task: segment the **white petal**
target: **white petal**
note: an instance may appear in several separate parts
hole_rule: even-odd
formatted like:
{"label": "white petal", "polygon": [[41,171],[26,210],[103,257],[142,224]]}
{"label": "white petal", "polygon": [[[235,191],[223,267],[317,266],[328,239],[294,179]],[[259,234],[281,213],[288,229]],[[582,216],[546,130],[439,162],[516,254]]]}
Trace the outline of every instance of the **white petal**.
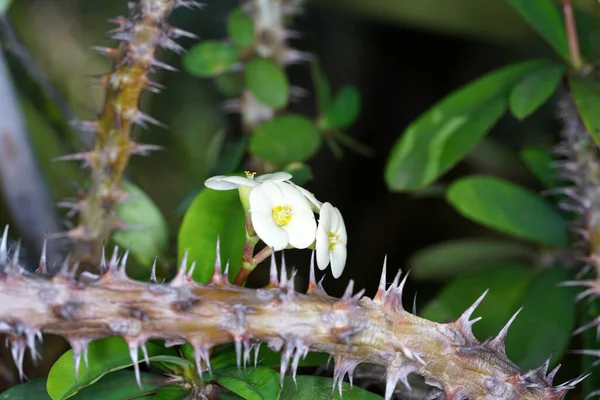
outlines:
{"label": "white petal", "polygon": [[283,202],[290,205],[294,208],[294,212],[303,212],[312,213],[310,205],[306,199],[299,190],[298,190],[292,185],[288,183],[284,182],[266,182],[265,184],[269,183],[276,186],[281,192],[283,196]]}
{"label": "white petal", "polygon": [[344,244],[338,243],[330,253],[331,261],[331,268],[333,277],[337,279],[342,273],[344,269],[347,257],[347,249]]}
{"label": "white petal", "polygon": [[335,233],[340,235],[340,240],[345,244],[343,245],[347,245],[347,233],[345,225],[343,218],[339,209],[335,208],[335,212],[337,216],[337,226],[334,231]]}
{"label": "white petal", "polygon": [[215,176],[208,179],[204,182],[205,186],[214,190],[231,190],[236,189],[240,186],[248,186],[252,187],[257,185],[257,183],[250,179],[238,176],[227,176],[221,175],[219,176]]}
{"label": "white petal", "polygon": [[318,212],[321,208],[323,203],[316,199],[314,195],[312,193],[305,189],[291,182],[289,183],[292,185],[302,193],[310,202],[314,207],[312,207],[314,212]]}
{"label": "white petal", "polygon": [[204,182],[204,185],[209,188],[215,190],[228,190],[237,189],[237,185],[234,184],[223,180],[227,176],[215,176],[208,179]]}
{"label": "white petal", "polygon": [[317,266],[320,270],[324,270],[328,265],[330,260],[329,247],[329,242],[328,231],[319,223],[316,234],[316,241],[315,245]]}
{"label": "white petal", "polygon": [[260,239],[276,251],[283,250],[288,245],[289,241],[287,232],[278,226],[273,219],[271,211],[267,213],[259,212],[252,212],[251,217],[252,223],[255,230]]}
{"label": "white petal", "polygon": [[251,190],[249,195],[250,213],[255,212],[272,213],[273,207],[285,204],[284,199],[284,195],[279,186],[272,182],[268,181],[258,185]]}
{"label": "white petal", "polygon": [[[292,215],[290,221],[286,225],[282,227],[288,233],[290,245],[300,249],[308,247],[314,242],[316,229],[317,227],[314,215],[306,198],[293,186],[287,183],[282,182],[280,183],[270,183],[276,185],[280,190],[283,195],[283,204],[289,204],[292,208]],[[266,184],[271,182],[264,182]]]}
{"label": "white petal", "polygon": [[301,249],[307,248],[309,246],[315,241],[315,236],[317,225],[313,214],[311,210],[308,212],[297,212],[295,209],[289,223],[282,227],[288,234],[290,246],[291,245],[296,248]]}
{"label": "white petal", "polygon": [[290,179],[294,176],[286,172],[276,172],[274,173],[264,174],[257,177],[254,180],[258,182],[272,181],[277,182],[282,182]]}
{"label": "white petal", "polygon": [[332,222],[333,224],[335,218],[337,218],[334,207],[329,203],[327,202],[322,205],[321,210],[319,216],[319,226],[323,226],[327,233],[333,231],[332,226]]}

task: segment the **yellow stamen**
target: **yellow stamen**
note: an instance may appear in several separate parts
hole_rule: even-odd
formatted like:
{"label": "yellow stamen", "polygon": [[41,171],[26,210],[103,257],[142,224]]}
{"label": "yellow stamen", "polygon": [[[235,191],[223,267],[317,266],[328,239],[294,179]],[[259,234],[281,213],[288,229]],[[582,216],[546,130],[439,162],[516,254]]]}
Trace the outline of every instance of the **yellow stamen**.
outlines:
{"label": "yellow stamen", "polygon": [[275,222],[279,227],[283,226],[289,223],[292,217],[293,213],[293,209],[291,205],[287,204],[275,206],[272,210],[272,215]]}
{"label": "yellow stamen", "polygon": [[340,239],[340,234],[336,234],[330,231],[328,235],[329,237],[329,251],[333,251],[335,247],[335,245],[339,243],[341,244],[345,243]]}
{"label": "yellow stamen", "polygon": [[246,171],[244,171],[245,174],[248,179],[253,179],[256,174],[256,172]]}

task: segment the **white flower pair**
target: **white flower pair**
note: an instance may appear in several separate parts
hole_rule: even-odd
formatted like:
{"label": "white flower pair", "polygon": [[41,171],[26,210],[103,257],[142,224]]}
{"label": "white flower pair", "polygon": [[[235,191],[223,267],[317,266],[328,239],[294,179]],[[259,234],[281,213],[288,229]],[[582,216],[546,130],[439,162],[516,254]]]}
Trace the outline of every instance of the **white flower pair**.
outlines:
{"label": "white flower pair", "polygon": [[[250,215],[252,225],[258,237],[275,251],[282,250],[289,247],[301,249],[308,248],[314,243],[318,267],[322,270],[331,262],[332,274],[336,279],[340,276],[345,266],[347,254],[347,235],[343,219],[339,210],[328,203],[321,203],[307,190],[291,182],[292,174],[282,172],[261,175],[255,178],[253,173],[246,172],[246,177],[234,176],[217,176],[207,179],[204,185],[215,190],[226,190],[239,189],[241,201],[245,209]],[[315,222],[314,212],[319,213],[319,225]]]}

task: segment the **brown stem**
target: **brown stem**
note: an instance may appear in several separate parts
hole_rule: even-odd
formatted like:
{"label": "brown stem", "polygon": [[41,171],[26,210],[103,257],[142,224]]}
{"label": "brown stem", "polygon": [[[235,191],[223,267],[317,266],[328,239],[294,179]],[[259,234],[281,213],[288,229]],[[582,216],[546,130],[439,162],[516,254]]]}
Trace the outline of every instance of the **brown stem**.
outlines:
{"label": "brown stem", "polygon": [[[264,248],[252,258],[252,253],[256,242],[251,245],[252,246],[250,252],[247,251],[248,247],[248,240],[245,247],[244,259],[242,267],[236,276],[233,283],[236,285],[241,286],[244,284],[248,277],[253,271],[256,267],[259,264],[272,254],[272,250],[269,246]],[[249,257],[246,255],[249,254]]]}
{"label": "brown stem", "polygon": [[88,191],[72,207],[79,212],[79,225],[67,233],[67,236],[76,242],[75,258],[81,262],[82,269],[93,270],[99,263],[103,243],[107,241],[114,230],[127,228],[123,222],[118,220],[115,214],[115,207],[126,198],[121,189],[123,175],[131,155],[144,154],[156,147],[136,143],[131,140],[130,133],[134,125],[160,124],[159,122],[141,112],[138,107],[141,94],[144,90],[155,90],[155,85],[149,80],[149,73],[154,68],[173,68],[156,60],[155,53],[160,46],[178,51],[178,46],[171,38],[180,36],[182,31],[173,30],[167,23],[166,19],[174,8],[185,3],[178,0],[141,0],[130,7],[131,13],[129,19],[119,18],[114,21],[119,27],[113,31],[115,39],[122,40],[118,48],[98,48],[99,52],[113,58],[113,70],[98,81],[107,88],[104,107],[97,120],[87,125],[96,132],[96,141],[92,151],[63,158],[80,160],[91,167],[91,177]]}
{"label": "brown stem", "polygon": [[253,270],[255,268],[249,268],[244,264],[236,276],[233,282],[233,284],[239,286],[243,286],[246,281]]}
{"label": "brown stem", "polygon": [[335,361],[334,381],[340,384],[347,372],[351,376],[358,363],[382,364],[387,373],[385,399],[390,400],[398,381],[407,384],[408,374],[415,373],[423,376],[447,399],[485,399],[558,400],[577,383],[578,379],[553,387],[550,376],[546,376],[548,364],[529,372],[522,372],[505,354],[504,345],[510,321],[496,338],[481,343],[472,335],[472,313],[482,300],[482,296],[454,322],[443,324],[432,322],[409,313],[402,307],[402,291],[405,281],[400,282],[400,272],[387,288],[385,272],[374,299],[362,296],[364,291],[354,294],[352,281],[341,299],[329,296],[315,280],[312,270],[307,294],[295,292],[293,280],[288,279],[283,268],[279,277],[273,265],[269,286],[258,290],[230,285],[222,274],[220,265],[215,266],[215,273],[208,284],[201,285],[191,280],[184,265],[169,284],[149,284],[129,279],[116,262],[110,264],[108,271],[97,279],[76,280],[66,272],[50,278],[30,275],[13,262],[7,262],[6,251],[0,248],[0,323],[0,331],[9,334],[9,344],[21,370],[23,353],[27,347],[35,349],[35,338],[39,332],[63,336],[70,342],[76,360],[84,353],[90,340],[111,336],[120,336],[127,342],[134,355],[149,339],[163,339],[172,344],[188,343],[194,348],[197,366],[209,361],[209,350],[219,344],[235,342],[239,357],[263,341],[276,351],[282,351],[281,383],[291,360],[294,375],[298,361],[307,351],[328,352]]}
{"label": "brown stem", "polygon": [[578,71],[582,66],[582,62],[577,32],[576,24],[572,7],[572,0],[562,0],[562,5],[568,43],[571,61],[572,66]]}
{"label": "brown stem", "polygon": [[260,252],[255,255],[252,261],[253,265],[258,265],[272,254],[272,248],[267,246],[268,247],[263,248]]}
{"label": "brown stem", "polygon": [[242,266],[238,273],[234,279],[233,284],[239,286],[243,286],[248,277],[255,267],[255,264],[253,267],[252,263],[254,248],[257,242],[254,238],[247,237],[244,247],[244,251],[243,255]]}

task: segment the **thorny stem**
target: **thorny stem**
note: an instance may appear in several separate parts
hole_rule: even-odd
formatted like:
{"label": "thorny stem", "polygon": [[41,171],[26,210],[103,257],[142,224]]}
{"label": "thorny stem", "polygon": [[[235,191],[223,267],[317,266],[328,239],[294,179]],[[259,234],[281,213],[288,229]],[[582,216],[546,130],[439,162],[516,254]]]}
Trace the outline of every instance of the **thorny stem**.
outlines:
{"label": "thorny stem", "polygon": [[550,358],[540,367],[531,371],[521,371],[505,354],[505,340],[513,317],[495,338],[479,342],[470,329],[478,319],[471,316],[484,298],[485,293],[454,322],[443,324],[432,322],[407,312],[402,305],[402,294],[406,281],[399,272],[389,287],[386,283],[385,264],[377,293],[372,299],[363,296],[364,290],[354,293],[352,280],[341,299],[330,297],[316,281],[312,263],[308,292],[304,294],[294,291],[294,279],[289,279],[283,265],[279,274],[273,256],[269,285],[261,289],[251,289],[231,285],[223,274],[218,256],[212,279],[205,286],[194,282],[183,262],[174,280],[167,284],[147,283],[132,280],[126,276],[124,262],[115,257],[104,274],[98,277],[75,278],[68,268],[52,277],[29,274],[7,255],[5,235],[0,243],[0,332],[7,333],[12,353],[22,376],[23,357],[27,347],[35,351],[36,339],[41,333],[61,335],[69,341],[76,361],[84,354],[90,341],[109,336],[120,336],[126,341],[134,358],[133,363],[139,385],[138,351],[149,339],[164,339],[168,346],[189,343],[193,348],[198,373],[202,372],[202,361],[210,365],[209,350],[217,345],[234,342],[238,359],[246,364],[253,350],[263,341],[276,351],[281,351],[281,385],[291,362],[291,374],[295,376],[299,361],[310,351],[327,352],[334,358],[334,384],[341,393],[344,375],[352,376],[357,365],[363,363],[379,364],[387,370],[385,400],[390,400],[399,381],[409,388],[407,377],[411,372],[422,376],[435,388],[435,395],[448,399],[492,399],[559,400],[583,378],[578,378],[557,386],[551,386],[555,371],[547,373]]}
{"label": "thorny stem", "polygon": [[[555,147],[555,153],[562,158],[557,164],[560,176],[568,182],[568,186],[555,189],[555,193],[563,195],[564,199],[559,203],[560,207],[575,214],[577,218],[572,221],[572,229],[574,233],[581,237],[582,241],[574,241],[572,250],[576,258],[584,261],[584,265],[576,280],[564,282],[564,286],[574,286],[583,288],[576,298],[577,301],[596,298],[600,297],[600,226],[600,154],[596,144],[580,117],[578,109],[572,95],[565,90],[559,99],[558,106],[558,115],[562,121],[561,142]],[[600,327],[600,315],[590,322],[576,329],[574,334],[578,334],[590,328]],[[592,270],[594,276],[586,277]],[[600,356],[600,351],[595,355]]]}
{"label": "thorny stem", "polygon": [[582,65],[583,65],[581,57],[579,44],[576,25],[572,5],[572,0],[562,0],[562,4],[563,14],[564,18],[569,49],[571,61],[572,66],[577,70],[581,69]]}
{"label": "thorny stem", "polygon": [[79,212],[79,225],[65,234],[76,243],[75,258],[81,262],[83,269],[94,270],[100,259],[102,243],[108,240],[114,230],[127,229],[126,225],[115,216],[115,207],[125,200],[125,194],[121,189],[123,175],[131,155],[139,154],[143,155],[152,150],[157,150],[157,146],[145,145],[133,142],[130,137],[131,128],[136,124],[144,127],[148,124],[163,125],[141,112],[138,107],[141,94],[145,90],[158,91],[157,85],[149,80],[150,73],[156,68],[175,69],[155,59],[155,53],[158,48],[165,48],[179,53],[183,52],[183,48],[174,42],[173,38],[191,35],[166,24],[166,20],[173,9],[179,6],[190,6],[192,2],[185,0],[141,0],[136,3],[130,3],[131,16],[127,19],[122,17],[113,20],[119,27],[112,32],[113,38],[122,41],[117,48],[96,48],[101,53],[113,58],[113,67],[111,72],[100,78],[99,83],[106,87],[105,104],[97,120],[87,125],[97,135],[93,151],[63,157],[63,159],[79,160],[92,169],[89,190],[72,207]]}

